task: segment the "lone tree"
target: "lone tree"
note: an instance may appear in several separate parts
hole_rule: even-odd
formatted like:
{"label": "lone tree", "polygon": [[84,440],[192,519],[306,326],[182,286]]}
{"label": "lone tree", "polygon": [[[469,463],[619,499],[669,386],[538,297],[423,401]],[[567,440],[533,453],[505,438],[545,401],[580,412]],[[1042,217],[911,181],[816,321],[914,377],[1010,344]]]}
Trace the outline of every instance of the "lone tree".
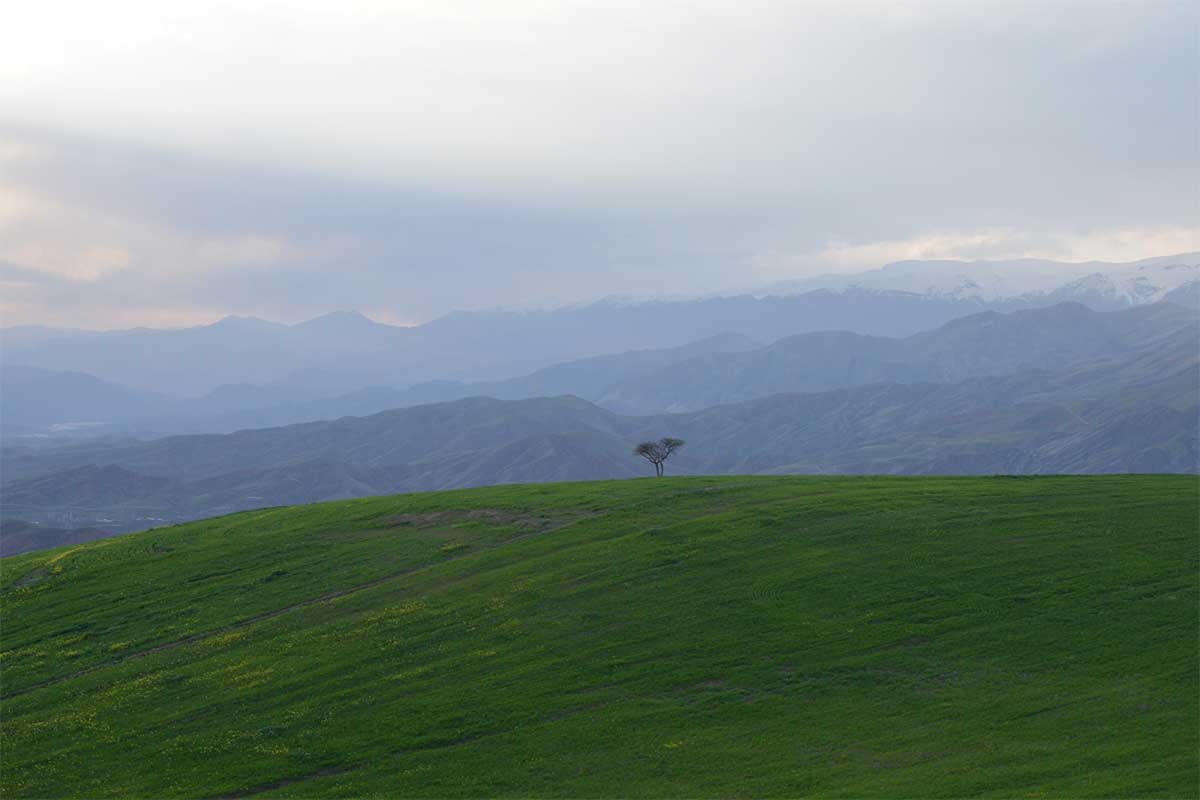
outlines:
{"label": "lone tree", "polygon": [[671,454],[685,444],[683,440],[675,438],[665,437],[657,441],[648,441],[638,444],[632,452],[636,455],[641,456],[654,465],[657,477],[661,477],[664,473],[664,463]]}

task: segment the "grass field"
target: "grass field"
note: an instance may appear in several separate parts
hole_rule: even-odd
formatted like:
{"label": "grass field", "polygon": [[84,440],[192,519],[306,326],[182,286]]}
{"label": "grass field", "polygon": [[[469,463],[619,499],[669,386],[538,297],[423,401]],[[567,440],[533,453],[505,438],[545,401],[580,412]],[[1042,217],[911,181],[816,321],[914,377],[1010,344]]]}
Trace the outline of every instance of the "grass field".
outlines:
{"label": "grass field", "polygon": [[0,560],[1,792],[2,797],[484,796],[1195,797],[1200,792],[1199,487],[1195,476],[1046,478],[697,478],[499,487],[258,511]]}

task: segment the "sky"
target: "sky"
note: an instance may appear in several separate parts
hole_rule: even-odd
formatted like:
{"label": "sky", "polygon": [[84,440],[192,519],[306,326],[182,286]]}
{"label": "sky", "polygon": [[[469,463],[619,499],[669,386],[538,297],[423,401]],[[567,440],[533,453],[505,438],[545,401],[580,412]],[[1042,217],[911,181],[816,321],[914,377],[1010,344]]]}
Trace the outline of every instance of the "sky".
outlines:
{"label": "sky", "polygon": [[813,2],[529,1],[493,2],[64,2],[41,0],[8,8],[0,32],[0,323],[101,328],[201,324],[232,313],[293,322],[338,309],[357,309],[385,322],[418,323],[457,309],[551,305],[610,296],[680,296],[733,291],[816,274],[870,269],[900,258],[1044,258],[1122,261],[1200,249],[1200,107],[1197,96],[1199,8],[1194,2]]}

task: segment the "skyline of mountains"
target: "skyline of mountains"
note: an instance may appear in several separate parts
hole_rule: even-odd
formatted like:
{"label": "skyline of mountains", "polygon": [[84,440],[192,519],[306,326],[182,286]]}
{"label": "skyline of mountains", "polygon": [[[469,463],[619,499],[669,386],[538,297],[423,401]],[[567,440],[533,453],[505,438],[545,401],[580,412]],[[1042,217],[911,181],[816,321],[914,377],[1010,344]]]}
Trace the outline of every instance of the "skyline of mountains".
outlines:
{"label": "skyline of mountains", "polygon": [[[1060,290],[1014,298],[928,289],[926,293],[859,284],[787,294],[630,303],[611,301],[541,312],[461,312],[412,329],[383,325],[349,311],[290,326],[241,317],[195,328],[49,336],[43,329],[6,330],[0,372],[0,536],[9,536],[5,551],[268,505],[510,482],[635,477],[645,472],[629,451],[639,439],[673,435],[689,441],[668,467],[681,473],[845,473],[932,474],[1200,471],[1200,280],[1182,280],[1200,268],[1170,257],[1121,266],[1120,275],[1073,281],[1075,289],[1140,275],[1142,291],[1122,295],[1117,310],[1097,310],[1116,295],[1092,292],[1090,302],[1049,302]],[[953,279],[961,264],[894,264],[871,275]]]}
{"label": "skyline of mountains", "polygon": [[1196,324],[1195,313],[1167,302],[1115,312],[1095,312],[1075,302],[1006,314],[990,311],[959,318],[930,331],[902,338],[875,337],[840,331],[793,335],[762,347],[736,346],[699,348],[685,357],[667,358],[680,351],[667,351],[657,364],[647,357],[662,351],[647,351],[559,365],[510,381],[455,385],[444,383],[419,387],[391,396],[398,406],[478,395],[509,399],[561,394],[576,394],[610,410],[628,414],[693,411],[712,406],[791,392],[816,392],[875,383],[951,382],[971,377],[999,375],[1030,368],[1053,368],[1091,357],[1124,353]]}
{"label": "skyline of mountains", "polygon": [[[6,517],[71,531],[83,528],[123,530],[258,507],[387,493],[454,488],[495,483],[634,477],[646,472],[629,451],[636,440],[674,435],[689,443],[669,464],[669,471],[686,474],[880,473],[905,474],[1197,472],[1198,464],[1200,321],[1189,309],[1162,303],[1129,311],[1100,313],[1073,304],[1007,315],[985,313],[952,323],[934,334],[895,340],[916,353],[941,353],[941,380],[879,381],[821,391],[776,393],[681,413],[618,414],[573,395],[507,401],[478,396],[387,411],[372,415],[218,434],[174,436],[146,441],[92,439],[46,448],[8,445],[0,452]],[[1013,352],[1056,328],[1059,338],[1032,362],[988,349],[1006,341]],[[718,358],[761,357],[762,349],[713,355]],[[775,374],[795,374],[798,370],[775,363]],[[829,352],[813,345],[800,353]]]}
{"label": "skyline of mountains", "polygon": [[1034,258],[999,260],[913,260],[893,262],[877,269],[849,274],[830,274],[772,284],[766,292],[800,292],[818,289],[863,289],[905,291],[933,297],[976,300],[980,302],[1023,301],[1033,306],[1077,301],[1098,310],[1117,310],[1164,300],[1173,291],[1200,278],[1200,253],[1183,253],[1128,262],[1065,262]]}
{"label": "skyline of mountains", "polygon": [[1009,313],[983,312],[954,320],[933,330],[898,339],[835,331],[796,335],[766,345],[737,333],[720,334],[676,348],[634,351],[557,364],[520,377],[488,382],[431,381],[403,389],[375,385],[329,398],[295,399],[289,391],[247,386],[226,386],[201,399],[183,399],[132,390],[80,373],[63,373],[24,367],[0,367],[4,411],[0,428],[7,436],[119,433],[145,435],[230,431],[376,413],[387,409],[480,396],[510,399],[573,394],[620,413],[637,414],[692,410],[784,392],[812,392],[876,382],[946,381],[1008,372],[1019,368],[1052,367],[1097,354],[1116,354],[1193,323],[1196,313],[1183,307],[1164,302],[1115,312],[1096,312],[1076,303]]}
{"label": "skyline of mountains", "polygon": [[[866,335],[903,337],[981,310],[1010,311],[1078,301],[1096,310],[1132,307],[1166,298],[1187,303],[1200,285],[1200,254],[1192,253],[1109,266],[1112,270],[1072,277],[1099,265],[1032,261],[1010,262],[902,262],[855,276],[827,276],[799,290],[686,300],[606,301],[547,310],[454,312],[422,325],[403,327],[375,322],[356,312],[336,312],[290,326],[250,317],[227,317],[210,325],[187,328],[88,332],[21,326],[0,331],[4,365],[83,373],[135,390],[187,398],[217,395],[213,400],[241,408],[270,406],[285,398],[298,401],[326,398],[376,385],[404,389],[433,380],[499,381],[564,362],[634,350],[674,348],[720,334],[735,333],[766,343],[796,334],[843,330]],[[1005,292],[946,291],[942,284],[976,272],[980,285],[1008,269],[1032,276],[1025,284],[1044,285],[1050,272],[1069,279],[1052,291],[1022,291],[1018,278]],[[1116,304],[1106,292],[1116,281],[1135,287]]]}
{"label": "skyline of mountains", "polygon": [[551,310],[456,312],[423,325],[406,328],[376,323],[355,312],[339,312],[291,326],[245,317],[228,317],[211,325],[172,330],[142,329],[31,339],[21,331],[4,337],[5,362],[9,364],[84,373],[137,390],[192,397],[231,391],[313,399],[376,385],[404,388],[434,380],[500,380],[563,362],[633,350],[677,347],[730,331],[765,342],[800,333],[839,329],[880,336],[906,336],[982,309],[975,301],[930,298],[910,293],[851,289],[757,298],[749,295],[684,301],[603,302]]}

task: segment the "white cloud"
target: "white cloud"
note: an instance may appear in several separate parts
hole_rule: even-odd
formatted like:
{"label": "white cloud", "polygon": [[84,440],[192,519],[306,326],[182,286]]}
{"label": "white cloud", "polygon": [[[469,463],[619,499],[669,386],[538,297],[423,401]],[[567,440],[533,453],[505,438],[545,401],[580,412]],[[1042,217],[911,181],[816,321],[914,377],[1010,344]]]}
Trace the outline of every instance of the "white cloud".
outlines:
{"label": "white cloud", "polygon": [[175,227],[115,208],[105,209],[18,187],[0,187],[0,313],[6,325],[37,322],[76,326],[112,327],[130,323],[174,325],[209,321],[224,315],[216,306],[186,299],[186,287],[246,279],[250,272],[297,264],[329,252],[306,248],[277,235],[253,233],[218,234]]}
{"label": "white cloud", "polygon": [[110,213],[88,206],[77,206],[21,188],[0,188],[0,261],[16,267],[77,282],[95,282],[134,268],[150,273],[170,272],[199,276],[205,273],[298,261],[310,256],[304,249],[278,237],[266,235],[211,236],[168,227],[139,218]]}
{"label": "white cloud", "polygon": [[1073,262],[1096,261],[1126,262],[1157,255],[1200,251],[1200,226],[1147,229],[1132,228],[1074,233],[1038,233],[1008,228],[966,232],[947,232],[923,235],[905,239],[852,244],[841,242],[833,242],[810,258],[812,262],[835,271],[856,271],[875,268],[887,263],[905,260],[1004,260],[1034,258]]}
{"label": "white cloud", "polygon": [[1145,229],[1131,228],[1061,236],[1058,246],[1041,252],[1035,257],[1056,258],[1072,261],[1101,260],[1110,261],[1126,261],[1137,260],[1148,256],[1200,251],[1200,226],[1192,227],[1171,227],[1156,229]]}
{"label": "white cloud", "polygon": [[[1063,280],[1078,273],[1066,265],[1090,261],[1127,262],[1155,256],[1200,252],[1200,227],[1165,226],[1156,228],[1127,228],[1078,232],[1053,232],[997,228],[967,231],[945,231],[921,234],[907,238],[854,243],[834,241],[819,249],[808,251],[765,251],[752,258],[742,287],[756,287],[774,282],[800,280],[826,275],[851,274],[873,270],[893,262],[942,260],[965,261],[1010,261],[1022,259],[1041,259],[1063,262]],[[1029,288],[1051,289],[1058,285],[1052,272],[1041,272],[1048,284]]]}
{"label": "white cloud", "polygon": [[[428,319],[456,308],[528,303],[548,294],[576,300],[608,294],[699,293],[813,271],[868,269],[899,258],[1045,258],[1125,260],[1196,248],[1199,110],[1195,102],[1195,36],[1200,10],[1193,2],[1109,3],[914,0],[910,2],[527,1],[174,2],[40,0],[8,7],[0,37],[0,259],[23,271],[22,319],[78,313],[124,321],[133,307],[157,318],[169,307],[185,318],[215,308],[293,318],[351,306],[400,320]],[[54,295],[31,275],[60,281]],[[15,289],[6,285],[4,302],[16,310]]]}
{"label": "white cloud", "polygon": [[[1105,72],[1131,48],[1156,46],[1189,16],[1185,6],[1112,4],[1083,13],[1075,3],[923,2],[894,3],[660,2],[374,2],[312,3],[43,2],[14,5],[0,35],[0,104],[15,120],[192,149],[212,154],[298,163],[343,172],[480,188],[500,183],[529,192],[557,188],[646,193],[755,197],[793,192],[798,181],[823,185],[848,171],[880,169],[895,154],[931,167],[975,139],[1038,125],[1046,142],[1097,121],[1090,97],[1107,103],[1110,127],[1130,125]],[[988,159],[1028,157],[1026,136],[1000,135],[990,141]],[[1148,95],[1179,90],[1176,82],[1141,87]]]}

